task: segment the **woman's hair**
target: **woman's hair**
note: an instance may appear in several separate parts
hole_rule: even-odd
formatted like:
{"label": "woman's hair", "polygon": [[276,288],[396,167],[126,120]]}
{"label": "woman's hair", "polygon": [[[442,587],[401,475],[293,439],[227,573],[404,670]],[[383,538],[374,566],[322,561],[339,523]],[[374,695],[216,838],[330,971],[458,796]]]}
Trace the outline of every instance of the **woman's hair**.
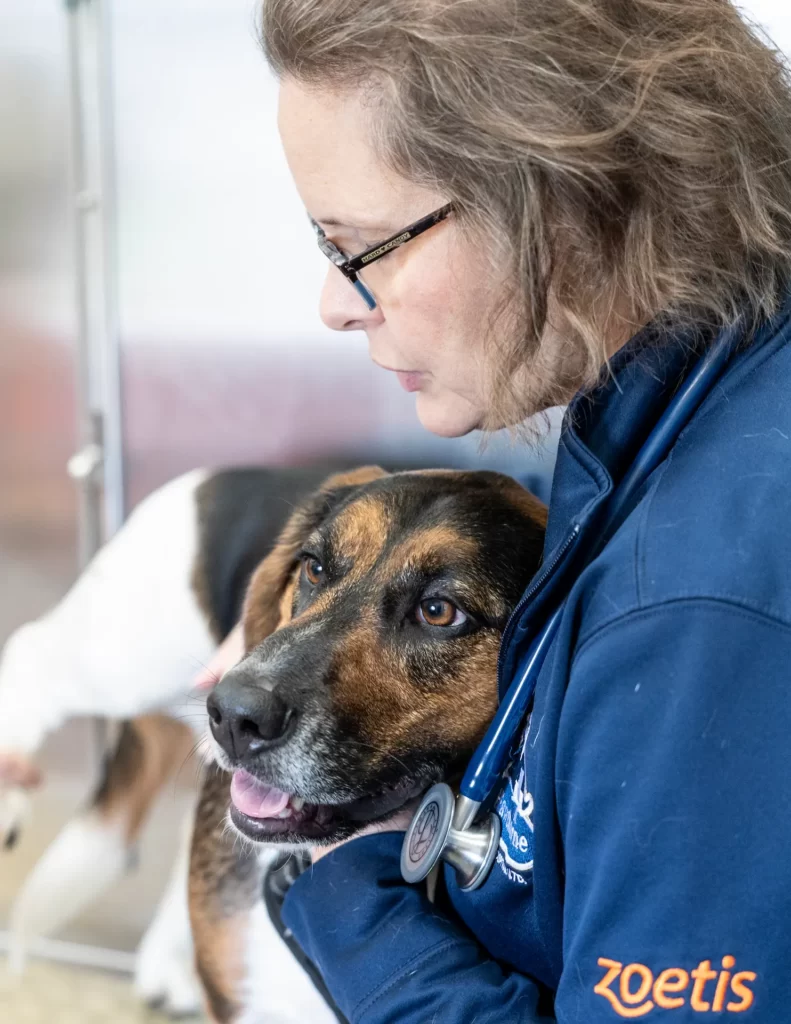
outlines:
{"label": "woman's hair", "polygon": [[[791,271],[791,81],[782,56],[745,24],[729,0],[264,0],[261,28],[263,46],[272,70],[309,86],[362,91],[369,101],[370,136],[382,161],[408,179],[448,196],[502,278],[508,329],[491,332],[498,350],[492,387],[492,422],[516,422],[526,411],[525,379],[543,368],[559,402],[568,398],[568,386],[594,383],[606,358],[605,339],[615,310],[629,309],[623,329],[657,318],[671,327],[728,324],[747,308],[750,327],[776,311]],[[564,319],[568,351],[550,357],[539,345],[549,312]]]}

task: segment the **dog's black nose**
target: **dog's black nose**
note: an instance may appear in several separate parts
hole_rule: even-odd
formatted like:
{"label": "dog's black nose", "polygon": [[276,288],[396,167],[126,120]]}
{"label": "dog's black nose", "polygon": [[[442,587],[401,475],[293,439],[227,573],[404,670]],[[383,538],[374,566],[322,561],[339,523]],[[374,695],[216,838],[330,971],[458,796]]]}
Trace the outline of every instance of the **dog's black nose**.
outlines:
{"label": "dog's black nose", "polygon": [[232,670],[212,692],[207,699],[207,710],[213,736],[229,756],[235,760],[243,760],[277,744],[284,737],[295,713],[294,709],[279,695],[258,685],[254,685],[248,677]]}

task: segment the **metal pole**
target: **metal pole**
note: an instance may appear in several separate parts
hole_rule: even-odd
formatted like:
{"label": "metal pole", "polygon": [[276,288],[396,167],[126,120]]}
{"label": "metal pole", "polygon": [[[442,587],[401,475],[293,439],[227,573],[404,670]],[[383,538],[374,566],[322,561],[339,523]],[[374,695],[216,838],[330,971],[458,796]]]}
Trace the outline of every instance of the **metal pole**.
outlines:
{"label": "metal pole", "polygon": [[114,114],[115,102],[113,63],[112,26],[110,0],[97,0],[99,64],[99,135],[101,155],[103,206],[104,296],[104,342],[103,385],[104,429],[103,433],[104,467],[105,534],[109,538],[121,527],[125,518],[125,492],[121,366],[118,308],[118,258],[116,160]]}
{"label": "metal pole", "polygon": [[[74,201],[75,276],[78,326],[77,356],[78,450],[69,461],[68,471],[79,487],[79,561],[83,569],[98,550],[122,525],[125,510],[119,338],[117,310],[117,251],[111,19],[105,0],[65,0],[67,13],[71,110],[70,114]],[[101,762],[108,748],[109,732],[107,721],[95,719],[97,760]]]}
{"label": "metal pole", "polygon": [[100,478],[102,460],[101,417],[93,384],[90,319],[90,275],[88,263],[88,219],[97,202],[90,185],[86,144],[83,65],[80,38],[81,0],[67,0],[68,47],[74,246],[77,323],[76,369],[78,451],[69,462],[68,471],[77,484],[79,493],[78,530],[78,555],[80,568],[84,568],[101,543],[101,507]]}
{"label": "metal pole", "polygon": [[78,427],[79,449],[67,466],[80,489],[80,562],[84,567],[102,543],[115,533],[124,520],[124,480],[120,367],[117,307],[117,254],[111,42],[109,13],[103,0],[66,0],[68,25],[75,239],[75,274],[77,290],[78,330],[77,361],[79,420]]}

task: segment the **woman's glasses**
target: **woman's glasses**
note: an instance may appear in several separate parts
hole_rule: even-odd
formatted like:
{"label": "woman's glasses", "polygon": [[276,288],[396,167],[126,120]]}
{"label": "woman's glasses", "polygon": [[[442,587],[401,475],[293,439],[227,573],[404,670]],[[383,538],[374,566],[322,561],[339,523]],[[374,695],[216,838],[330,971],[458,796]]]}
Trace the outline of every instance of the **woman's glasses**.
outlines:
{"label": "woman's glasses", "polygon": [[343,274],[363,298],[369,310],[375,309],[377,304],[372,292],[358,276],[359,272],[444,219],[451,213],[454,204],[448,203],[388,238],[351,257],[344,253],[331,242],[317,222],[310,218],[316,234],[319,247],[324,254]]}

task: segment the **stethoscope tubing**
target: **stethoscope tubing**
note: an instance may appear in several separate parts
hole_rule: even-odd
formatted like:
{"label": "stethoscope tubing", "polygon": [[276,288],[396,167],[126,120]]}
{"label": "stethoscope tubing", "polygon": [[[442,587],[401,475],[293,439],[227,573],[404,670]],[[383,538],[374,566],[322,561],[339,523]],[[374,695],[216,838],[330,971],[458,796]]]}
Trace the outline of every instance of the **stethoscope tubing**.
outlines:
{"label": "stethoscope tubing", "polygon": [[[670,403],[610,499],[604,525],[581,564],[580,572],[599,555],[630,511],[631,501],[651,474],[667,456],[683,430],[723,371],[744,329],[740,319],[722,332],[717,340],[701,357],[691,375]],[[566,602],[565,597],[551,614],[530,645],[520,664],[515,679],[500,705],[481,743],[470,761],[460,787],[461,795],[479,806],[492,797],[513,754],[514,741],[526,716],[545,659],[559,628]]]}

